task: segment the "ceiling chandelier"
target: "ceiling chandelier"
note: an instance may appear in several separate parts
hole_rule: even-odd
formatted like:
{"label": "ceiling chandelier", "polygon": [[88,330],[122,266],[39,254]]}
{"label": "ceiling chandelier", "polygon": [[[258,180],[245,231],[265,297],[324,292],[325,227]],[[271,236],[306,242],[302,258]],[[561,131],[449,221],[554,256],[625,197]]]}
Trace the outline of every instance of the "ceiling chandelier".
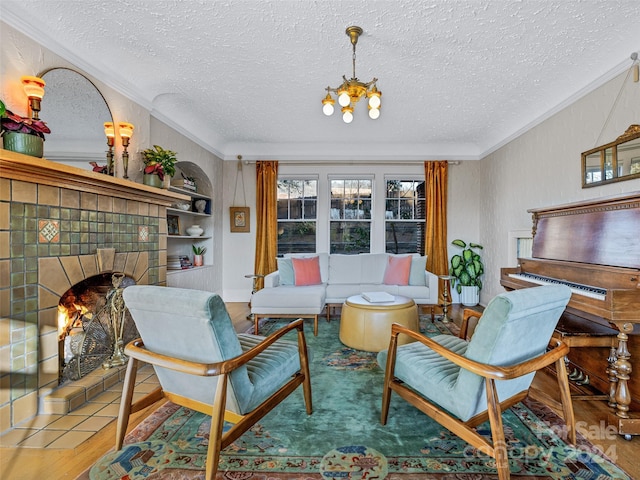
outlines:
{"label": "ceiling chandelier", "polygon": [[343,120],[346,123],[351,123],[353,119],[353,112],[355,104],[365,95],[368,99],[369,118],[376,120],[380,115],[381,93],[376,86],[377,78],[373,78],[372,82],[364,83],[359,81],[355,74],[356,52],[356,45],[359,37],[363,32],[362,28],[355,26],[351,26],[346,29],[346,33],[350,38],[353,49],[353,78],[347,79],[343,74],[343,83],[337,88],[326,87],[327,95],[322,101],[323,107],[323,113],[328,116],[333,115],[335,101],[330,94],[333,93],[337,95],[339,104],[342,108]]}

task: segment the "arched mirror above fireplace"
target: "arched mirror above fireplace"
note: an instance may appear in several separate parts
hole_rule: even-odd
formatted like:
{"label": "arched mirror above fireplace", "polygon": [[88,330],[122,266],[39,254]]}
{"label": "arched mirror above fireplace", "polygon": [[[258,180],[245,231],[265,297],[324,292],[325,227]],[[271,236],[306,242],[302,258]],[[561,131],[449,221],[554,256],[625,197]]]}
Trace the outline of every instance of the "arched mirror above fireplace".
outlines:
{"label": "arched mirror above fireplace", "polygon": [[39,75],[46,81],[46,93],[42,100],[41,117],[51,129],[51,134],[47,135],[44,145],[44,158],[88,170],[93,168],[90,162],[96,162],[101,165],[106,164],[106,138],[104,132],[104,122],[113,122],[113,118],[107,103],[99,90],[88,78],[76,71],[66,68],[53,68]]}

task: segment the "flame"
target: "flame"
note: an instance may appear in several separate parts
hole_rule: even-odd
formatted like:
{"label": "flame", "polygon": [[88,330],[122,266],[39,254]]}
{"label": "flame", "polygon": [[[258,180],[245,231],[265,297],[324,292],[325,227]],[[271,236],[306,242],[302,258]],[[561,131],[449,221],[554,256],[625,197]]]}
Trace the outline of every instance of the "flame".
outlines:
{"label": "flame", "polygon": [[59,338],[61,339],[65,337],[69,331],[80,318],[89,312],[88,308],[83,305],[79,305],[73,302],[71,305],[58,304],[58,330]]}

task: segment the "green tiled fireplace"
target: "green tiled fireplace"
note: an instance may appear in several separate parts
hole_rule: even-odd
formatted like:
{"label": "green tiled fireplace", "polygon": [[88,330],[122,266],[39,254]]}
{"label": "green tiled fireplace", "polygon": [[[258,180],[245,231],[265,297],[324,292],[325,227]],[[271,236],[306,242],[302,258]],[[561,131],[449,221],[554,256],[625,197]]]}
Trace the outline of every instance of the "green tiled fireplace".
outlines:
{"label": "green tiled fireplace", "polygon": [[58,386],[58,353],[57,306],[60,298],[71,286],[93,275],[111,272],[123,272],[140,284],[166,284],[166,207],[176,200],[176,195],[166,191],[44,160],[0,150],[0,358],[2,366],[0,373],[0,432],[36,414],[42,398]]}

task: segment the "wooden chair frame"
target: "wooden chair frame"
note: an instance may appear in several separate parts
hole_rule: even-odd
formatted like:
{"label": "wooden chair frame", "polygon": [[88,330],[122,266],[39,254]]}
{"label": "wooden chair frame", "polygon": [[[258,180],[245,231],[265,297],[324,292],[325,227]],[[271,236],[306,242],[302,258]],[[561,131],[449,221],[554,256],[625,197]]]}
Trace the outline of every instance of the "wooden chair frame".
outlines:
{"label": "wooden chair frame", "polygon": [[[208,415],[212,417],[206,465],[205,479],[211,480],[215,478],[221,450],[229,445],[240,436],[302,384],[307,415],[312,413],[312,400],[306,340],[304,336],[302,319],[298,319],[266,338],[258,345],[238,356],[221,362],[207,364],[188,361],[156,353],[146,349],[141,339],[134,340],[125,347],[125,352],[130,358],[127,366],[117,424],[115,450],[121,450],[130,415],[154,403],[163,397],[175,403]],[[285,334],[294,329],[298,331],[297,336],[300,359],[300,371],[270,397],[252,411],[245,415],[241,415],[225,410],[227,388],[230,373],[257,356]],[[132,403],[137,369],[139,361],[193,375],[204,376],[217,376],[217,387],[211,405],[200,402],[177,394],[164,391],[159,387],[136,402]],[[222,433],[225,420],[234,424],[226,433]]]}
{"label": "wooden chair frame", "polygon": [[470,325],[469,318],[475,318],[480,319],[482,312],[468,308],[463,309],[463,314],[462,321],[460,327],[460,331],[458,335],[461,339],[469,340],[468,335]]}
{"label": "wooden chair frame", "polygon": [[[576,440],[574,414],[569,391],[569,385],[566,371],[564,367],[564,359],[570,348],[563,342],[552,339],[549,345],[551,350],[540,356],[518,364],[509,366],[496,366],[473,361],[451,351],[431,339],[397,324],[393,324],[386,366],[381,414],[381,423],[386,425],[392,391],[449,430],[473,446],[496,460],[499,480],[508,480],[510,476],[508,459],[501,414],[507,409],[524,399],[528,393],[528,389],[500,402],[497,393],[495,380],[510,380],[534,372],[555,362],[565,424],[567,424],[569,441],[574,445]],[[399,334],[404,334],[423,344],[460,367],[470,371],[485,378],[488,410],[477,415],[464,422],[456,418],[422,396],[394,376],[395,365]],[[492,442],[479,434],[474,428],[487,420],[490,421]]]}

